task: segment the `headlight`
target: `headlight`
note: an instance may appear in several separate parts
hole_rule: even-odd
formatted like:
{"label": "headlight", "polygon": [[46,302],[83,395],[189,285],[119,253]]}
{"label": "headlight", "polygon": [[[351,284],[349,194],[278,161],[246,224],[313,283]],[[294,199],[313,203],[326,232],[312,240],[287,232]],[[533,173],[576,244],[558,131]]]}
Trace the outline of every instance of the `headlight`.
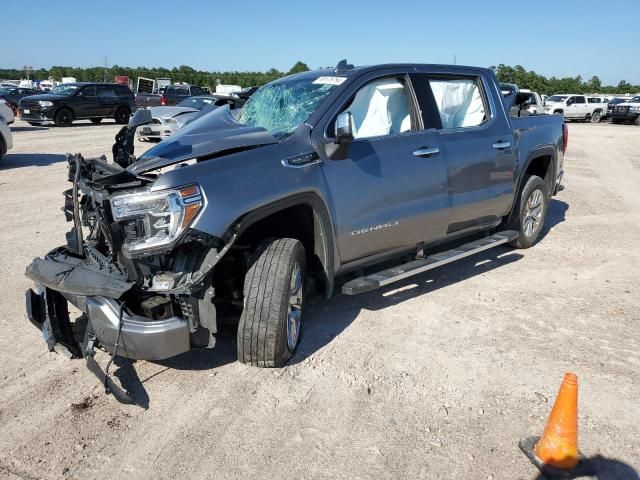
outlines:
{"label": "headlight", "polygon": [[113,218],[121,224],[125,239],[122,251],[128,256],[152,253],[158,250],[163,250],[175,243],[200,212],[204,204],[204,199],[199,187],[194,185],[173,190],[128,192],[113,195],[110,201]]}
{"label": "headlight", "polygon": [[53,106],[53,102],[51,101],[38,101],[38,104],[42,107],[49,107]]}
{"label": "headlight", "polygon": [[630,111],[636,112],[640,112],[640,106],[631,106],[630,109]]}
{"label": "headlight", "polygon": [[164,121],[167,124],[176,124],[177,122],[175,118],[169,117],[167,118],[165,118]]}

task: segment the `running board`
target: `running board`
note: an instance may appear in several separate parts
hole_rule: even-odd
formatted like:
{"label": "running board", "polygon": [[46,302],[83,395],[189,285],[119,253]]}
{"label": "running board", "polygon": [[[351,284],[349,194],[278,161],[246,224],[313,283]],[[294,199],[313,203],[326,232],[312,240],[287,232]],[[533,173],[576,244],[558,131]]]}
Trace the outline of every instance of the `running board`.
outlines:
{"label": "running board", "polygon": [[342,293],[346,295],[356,295],[375,290],[389,284],[421,273],[495,247],[514,240],[519,236],[517,231],[508,230],[499,232],[472,242],[457,247],[451,250],[431,255],[422,259],[417,259],[396,267],[391,268],[349,281],[342,286]]}

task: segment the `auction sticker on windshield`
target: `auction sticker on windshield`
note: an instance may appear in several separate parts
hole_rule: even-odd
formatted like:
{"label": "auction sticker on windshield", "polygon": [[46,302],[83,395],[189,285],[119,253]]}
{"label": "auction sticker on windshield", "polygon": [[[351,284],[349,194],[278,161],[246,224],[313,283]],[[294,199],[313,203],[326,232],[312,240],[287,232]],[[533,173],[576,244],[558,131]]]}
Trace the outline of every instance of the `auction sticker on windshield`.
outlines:
{"label": "auction sticker on windshield", "polygon": [[313,81],[313,84],[335,85],[339,85],[345,81],[347,77],[327,76],[322,76]]}

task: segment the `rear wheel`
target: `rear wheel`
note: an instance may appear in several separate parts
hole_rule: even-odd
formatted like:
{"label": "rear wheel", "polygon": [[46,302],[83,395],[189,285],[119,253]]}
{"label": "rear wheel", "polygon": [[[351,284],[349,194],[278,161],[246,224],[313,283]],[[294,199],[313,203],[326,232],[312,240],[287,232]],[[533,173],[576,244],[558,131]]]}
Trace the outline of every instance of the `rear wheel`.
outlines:
{"label": "rear wheel", "polygon": [[548,207],[548,196],[546,184],[540,177],[534,175],[530,175],[525,177],[519,198],[511,215],[509,224],[509,228],[518,231],[519,237],[510,244],[516,248],[525,249],[531,247],[537,240],[543,228],[547,213]]}
{"label": "rear wheel", "polygon": [[73,115],[72,111],[67,108],[62,108],[56,112],[54,120],[56,126],[61,127],[67,127],[71,125],[73,121]]}
{"label": "rear wheel", "polygon": [[243,363],[261,367],[279,367],[284,365],[293,354],[299,342],[302,317],[306,272],[305,250],[301,242],[290,238],[281,238],[266,242],[254,255],[245,279],[244,294],[244,307],[238,327],[237,336],[238,360]]}
{"label": "rear wheel", "polygon": [[116,112],[114,117],[117,124],[127,124],[131,113],[128,108],[124,107],[120,107]]}
{"label": "rear wheel", "polygon": [[93,124],[97,124],[101,123],[102,119],[103,118],[91,118],[90,120]]}
{"label": "rear wheel", "polygon": [[602,117],[602,113],[599,111],[595,111],[591,116],[590,120],[592,124],[593,123],[598,123],[601,121]]}

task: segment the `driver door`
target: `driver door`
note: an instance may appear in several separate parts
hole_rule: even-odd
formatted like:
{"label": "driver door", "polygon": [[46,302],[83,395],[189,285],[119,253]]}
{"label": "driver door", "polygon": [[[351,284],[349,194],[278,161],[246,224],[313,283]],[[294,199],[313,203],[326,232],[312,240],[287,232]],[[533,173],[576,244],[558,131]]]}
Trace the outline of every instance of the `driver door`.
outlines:
{"label": "driver door", "polygon": [[336,118],[341,111],[350,111],[353,118],[354,138],[348,148],[345,160],[327,160],[323,165],[329,187],[339,253],[343,264],[394,250],[415,248],[418,243],[441,237],[446,234],[448,205],[446,157],[436,130],[424,130],[408,76],[403,72],[395,75],[367,78],[346,92],[342,107],[334,116],[329,128],[330,135]]}

